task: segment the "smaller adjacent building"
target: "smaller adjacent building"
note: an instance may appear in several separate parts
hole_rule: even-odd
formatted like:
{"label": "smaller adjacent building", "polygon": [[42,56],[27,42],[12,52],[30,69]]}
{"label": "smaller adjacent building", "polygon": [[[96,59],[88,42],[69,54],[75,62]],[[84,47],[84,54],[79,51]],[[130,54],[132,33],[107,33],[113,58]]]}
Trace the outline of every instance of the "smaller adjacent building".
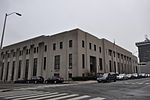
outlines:
{"label": "smaller adjacent building", "polygon": [[14,81],[20,79],[29,79],[33,76],[43,76],[45,80],[49,77],[56,76],[60,76],[67,80],[72,77],[81,76],[96,75],[96,73],[114,72],[119,73],[133,73],[137,72],[137,57],[133,55],[132,54],[131,52],[111,42],[104,38],[100,39],[90,34],[79,29],[75,29],[68,31],[64,32],[50,36],[41,36],[24,41],[7,46],[3,48],[1,55],[3,64],[0,68],[0,80],[7,81]]}
{"label": "smaller adjacent building", "polygon": [[147,37],[144,41],[135,43],[138,48],[139,61],[139,65],[138,65],[140,69],[140,71],[139,69],[140,73],[148,73],[149,75],[150,71],[150,41]]}

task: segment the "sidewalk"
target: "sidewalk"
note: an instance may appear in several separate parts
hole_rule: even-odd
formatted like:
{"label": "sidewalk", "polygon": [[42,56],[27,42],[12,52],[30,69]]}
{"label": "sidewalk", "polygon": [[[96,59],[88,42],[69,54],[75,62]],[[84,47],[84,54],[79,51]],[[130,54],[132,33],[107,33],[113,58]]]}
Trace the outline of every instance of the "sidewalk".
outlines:
{"label": "sidewalk", "polygon": [[97,81],[95,80],[89,80],[87,81],[67,81],[64,83],[73,84],[88,84],[93,83],[97,83]]}

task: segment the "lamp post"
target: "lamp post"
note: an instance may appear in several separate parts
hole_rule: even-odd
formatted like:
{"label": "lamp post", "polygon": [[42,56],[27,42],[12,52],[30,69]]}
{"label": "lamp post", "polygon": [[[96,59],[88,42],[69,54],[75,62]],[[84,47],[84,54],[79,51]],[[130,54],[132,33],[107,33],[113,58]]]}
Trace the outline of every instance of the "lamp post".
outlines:
{"label": "lamp post", "polygon": [[19,13],[13,12],[9,14],[6,13],[5,16],[4,24],[3,29],[1,40],[0,50],[1,48],[2,50],[3,41],[5,29],[7,18],[9,16],[13,14],[15,14],[19,16],[21,16],[21,14]]}
{"label": "lamp post", "polygon": [[1,40],[0,49],[0,76],[1,78],[2,68],[2,59],[1,55],[3,43],[4,36],[5,28],[8,15],[9,16],[13,14],[15,14],[19,16],[21,16],[21,14],[16,12],[14,12],[7,14],[6,12],[4,22],[3,28]]}

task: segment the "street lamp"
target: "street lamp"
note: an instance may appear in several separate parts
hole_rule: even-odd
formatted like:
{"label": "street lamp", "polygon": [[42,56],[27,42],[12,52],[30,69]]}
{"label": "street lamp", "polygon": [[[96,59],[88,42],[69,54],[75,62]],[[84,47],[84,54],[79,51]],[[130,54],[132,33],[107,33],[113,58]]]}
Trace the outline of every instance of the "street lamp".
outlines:
{"label": "street lamp", "polygon": [[3,41],[5,29],[6,24],[7,16],[9,16],[13,14],[15,14],[19,16],[21,16],[21,14],[16,12],[11,12],[13,13],[7,14],[6,12],[5,17],[3,29],[1,40],[0,50],[1,48],[2,50]]}
{"label": "street lamp", "polygon": [[0,49],[0,77],[1,79],[2,67],[2,57],[1,55],[3,43],[5,28],[8,15],[9,16],[13,14],[15,14],[19,16],[21,16],[21,14],[16,12],[14,12],[7,14],[6,12],[5,17],[3,28],[1,40]]}

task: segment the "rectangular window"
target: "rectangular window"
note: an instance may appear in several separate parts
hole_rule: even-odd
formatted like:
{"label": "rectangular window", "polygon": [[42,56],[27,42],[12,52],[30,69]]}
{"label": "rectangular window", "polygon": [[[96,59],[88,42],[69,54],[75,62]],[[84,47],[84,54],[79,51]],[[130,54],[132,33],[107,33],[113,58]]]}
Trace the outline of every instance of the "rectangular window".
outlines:
{"label": "rectangular window", "polygon": [[61,75],[58,73],[54,73],[55,78],[56,77],[59,77]]}
{"label": "rectangular window", "polygon": [[114,60],[114,71],[116,74],[116,62]]}
{"label": "rectangular window", "polygon": [[37,58],[34,58],[33,71],[33,76],[36,76],[37,72]]}
{"label": "rectangular window", "polygon": [[15,66],[15,61],[13,61],[12,68],[11,76],[11,80],[15,79],[14,78],[14,74]]}
{"label": "rectangular window", "polygon": [[103,70],[102,62],[102,58],[99,58],[99,66],[100,70]]}
{"label": "rectangular window", "polygon": [[29,50],[27,48],[26,50],[26,54],[29,54]]}
{"label": "rectangular window", "polygon": [[92,47],[92,44],[90,42],[89,44],[89,48],[91,51]]}
{"label": "rectangular window", "polygon": [[69,78],[72,78],[72,73],[69,73],[68,77],[69,75]]}
{"label": "rectangular window", "polygon": [[44,57],[44,71],[46,68],[46,57]]}
{"label": "rectangular window", "polygon": [[101,47],[99,47],[99,51],[101,54]]}
{"label": "rectangular window", "polygon": [[63,42],[60,42],[60,49],[63,49]]}
{"label": "rectangular window", "polygon": [[6,75],[5,79],[7,80],[8,79],[8,75],[9,67],[9,63],[8,61],[6,71]]}
{"label": "rectangular window", "polygon": [[72,54],[69,54],[69,69],[72,69]]}
{"label": "rectangular window", "polygon": [[20,57],[22,55],[22,51],[20,49],[19,54]]}
{"label": "rectangular window", "polygon": [[19,60],[18,73],[18,78],[20,78],[21,74],[21,66],[22,62],[23,61]]}
{"label": "rectangular window", "polygon": [[108,51],[110,56],[112,56],[112,50],[108,49],[110,50]]}
{"label": "rectangular window", "polygon": [[36,46],[34,49],[34,53],[36,53]]}
{"label": "rectangular window", "polygon": [[115,55],[115,51],[113,51],[113,54],[115,58],[116,53]]}
{"label": "rectangular window", "polygon": [[94,51],[96,51],[96,45],[94,45]]}
{"label": "rectangular window", "polygon": [[60,55],[56,55],[54,61],[54,69],[57,69],[55,70],[60,69]]}
{"label": "rectangular window", "polygon": [[37,48],[37,54],[38,52],[38,46]]}
{"label": "rectangular window", "polygon": [[27,58],[26,62],[25,71],[25,79],[28,79],[28,74],[29,64],[29,60]]}
{"label": "rectangular window", "polygon": [[44,50],[46,53],[47,49],[47,45],[45,45]]}
{"label": "rectangular window", "polygon": [[85,68],[85,56],[86,55],[82,54],[82,68]]}
{"label": "rectangular window", "polygon": [[118,53],[118,58],[120,58],[120,54],[118,52],[117,55]]}
{"label": "rectangular window", "polygon": [[82,42],[82,46],[84,49],[85,45],[83,39]]}
{"label": "rectangular window", "polygon": [[2,81],[3,76],[4,64],[3,62],[2,64],[1,75],[0,81],[1,79]]}
{"label": "rectangular window", "polygon": [[53,43],[53,50],[56,50],[56,43]]}
{"label": "rectangular window", "polygon": [[112,71],[112,63],[110,59],[109,61],[109,67],[111,73]]}
{"label": "rectangular window", "polygon": [[72,47],[72,40],[69,40],[69,47]]}

